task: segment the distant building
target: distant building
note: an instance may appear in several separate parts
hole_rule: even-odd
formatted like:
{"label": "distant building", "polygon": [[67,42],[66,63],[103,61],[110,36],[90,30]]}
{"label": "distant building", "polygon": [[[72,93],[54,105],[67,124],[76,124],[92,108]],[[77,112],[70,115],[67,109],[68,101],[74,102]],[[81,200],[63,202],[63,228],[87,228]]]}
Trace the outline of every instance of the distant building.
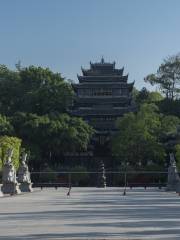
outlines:
{"label": "distant building", "polygon": [[109,137],[117,130],[116,126],[116,122],[117,118],[122,117],[124,114],[136,110],[132,100],[132,91],[134,82],[128,84],[128,75],[123,75],[124,68],[118,69],[115,68],[115,62],[111,63],[106,63],[102,57],[101,62],[95,63],[90,63],[90,69],[82,69],[82,76],[78,76],[79,83],[72,85],[76,94],[76,98],[74,104],[74,106],[71,112],[73,116],[81,117],[95,129],[96,133],[92,141],[91,149],[92,149],[94,157],[99,156],[103,157],[104,153],[107,157],[106,150],[108,149]]}

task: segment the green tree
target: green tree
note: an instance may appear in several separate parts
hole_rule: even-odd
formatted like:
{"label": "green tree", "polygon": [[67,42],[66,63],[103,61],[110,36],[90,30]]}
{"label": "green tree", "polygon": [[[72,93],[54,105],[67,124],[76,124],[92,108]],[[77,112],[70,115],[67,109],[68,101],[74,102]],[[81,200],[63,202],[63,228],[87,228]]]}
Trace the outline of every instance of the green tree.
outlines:
{"label": "green tree", "polygon": [[15,110],[16,112],[19,106],[19,102],[21,98],[21,95],[20,80],[18,72],[9,70],[5,65],[0,65],[0,90],[1,88],[0,95],[0,113],[6,115],[11,115]]}
{"label": "green tree", "polygon": [[162,64],[160,66],[156,74],[152,74],[148,75],[145,79],[145,81],[150,83],[152,85],[159,85],[160,89],[167,99],[171,99],[174,100],[174,99],[179,97],[180,91],[180,56],[179,54],[177,55],[166,58]]}
{"label": "green tree", "polygon": [[69,83],[58,73],[53,73],[50,69],[46,68],[31,66],[24,68],[20,67],[17,71],[13,71],[9,70],[6,66],[0,64],[0,86],[1,90],[0,95],[0,113],[7,115],[11,115],[18,111],[24,112],[35,113],[39,115],[43,115],[52,112],[66,112],[68,107],[72,104],[73,95],[73,91],[70,83]]}
{"label": "green tree", "polygon": [[177,144],[175,147],[175,153],[177,164],[178,169],[180,170],[180,144]]}
{"label": "green tree", "polygon": [[135,100],[138,105],[140,105],[144,103],[153,103],[157,104],[157,103],[162,101],[163,99],[163,97],[159,92],[155,91],[157,92],[151,91],[153,92],[148,91],[144,86],[136,95]]}
{"label": "green tree", "polygon": [[68,109],[72,104],[74,93],[70,83],[60,76],[62,74],[53,72],[48,68],[46,68],[31,66],[23,68],[20,63],[17,63],[15,71],[10,70],[4,65],[0,65],[0,86],[1,90],[0,95],[0,113],[4,115],[0,115],[0,134],[13,135],[22,138],[23,144],[31,153],[31,163],[38,167],[42,165],[46,162],[53,164],[63,157],[63,153],[68,152],[85,150],[92,135],[93,131],[91,127],[81,119],[69,116],[68,113]]}
{"label": "green tree", "polygon": [[0,125],[1,127],[0,134],[13,135],[22,138],[23,144],[31,153],[31,163],[38,167],[48,161],[51,163],[54,161],[58,162],[66,151],[80,151],[87,148],[87,145],[93,133],[92,128],[80,118],[75,118],[68,115],[68,110],[72,103],[74,97],[74,93],[70,83],[63,78],[60,73],[54,73],[49,68],[35,67],[36,66],[23,67],[18,63],[15,71],[10,70],[4,65],[0,65],[0,86],[1,90],[0,95],[0,114]]}
{"label": "green tree", "polygon": [[21,139],[14,137],[4,136],[0,136],[0,168],[2,168],[2,166],[6,160],[7,152],[7,151],[9,148],[13,148],[13,156],[12,158],[14,165],[16,168],[17,169],[19,165],[19,159],[21,143]]}
{"label": "green tree", "polygon": [[72,88],[70,84],[64,80],[59,73],[54,73],[48,68],[44,68],[40,67],[30,66],[31,67],[21,69],[19,73],[21,82],[22,90],[21,105],[19,109],[21,112],[27,111],[31,113],[35,113],[39,115],[43,115],[52,112],[66,112],[67,108],[72,104],[73,92]]}
{"label": "green tree", "polygon": [[136,113],[130,113],[126,114],[123,118],[119,119],[117,123],[119,131],[113,140],[113,151],[116,156],[122,161],[129,162],[132,166],[138,167],[138,165],[145,166],[151,162],[160,166],[164,166],[165,156],[165,151],[163,145],[160,140],[162,133],[162,125],[166,126],[168,130],[172,129],[177,122],[174,120],[178,120],[173,118],[174,122],[174,125],[168,126],[166,125],[170,119],[163,119],[161,114],[159,114],[157,105],[152,104],[142,104],[139,111],[135,114]]}
{"label": "green tree", "polygon": [[157,105],[158,105],[161,112],[166,115],[172,115],[176,116],[180,118],[180,100],[176,99],[176,100],[167,99],[165,98],[164,100],[157,103]]}
{"label": "green tree", "polygon": [[71,181],[72,183],[77,185],[78,186],[87,186],[90,180],[90,176],[87,172],[87,171],[86,167],[80,166],[74,166],[71,170],[71,172],[75,172],[71,174]]}
{"label": "green tree", "polygon": [[10,135],[10,136],[12,135],[14,130],[13,127],[10,122],[7,118],[7,117],[0,114],[0,136],[5,135]]}
{"label": "green tree", "polygon": [[144,103],[153,103],[157,104],[163,100],[163,96],[158,92],[150,92],[150,91],[146,89],[148,88],[143,87],[141,90],[135,93],[134,98],[137,105],[139,106]]}
{"label": "green tree", "polygon": [[180,123],[180,119],[178,117],[171,115],[165,115],[161,114],[161,127],[160,132],[162,136],[172,134],[176,134],[177,130],[177,127]]}
{"label": "green tree", "polygon": [[[93,133],[93,129],[80,118],[71,117],[66,114],[54,114],[39,116],[37,114],[25,113],[16,113],[12,119],[12,123],[15,127],[16,135],[22,139],[24,144],[27,149],[29,145],[29,147],[31,152],[36,152],[30,157],[36,157],[34,164],[37,168],[44,164],[42,163],[48,162],[53,165],[53,164],[61,159],[63,154],[66,152],[70,152],[84,150],[86,149],[91,137]],[[36,159],[38,155],[38,160]]]}
{"label": "green tree", "polygon": [[143,102],[147,101],[149,94],[149,92],[144,86],[140,91],[139,90],[137,94],[136,92],[136,101],[138,104],[145,103]]}
{"label": "green tree", "polygon": [[155,91],[156,92],[152,91],[154,92],[149,92],[149,97],[148,95],[147,102],[150,103],[156,103],[161,102],[164,98],[163,97],[159,92]]}

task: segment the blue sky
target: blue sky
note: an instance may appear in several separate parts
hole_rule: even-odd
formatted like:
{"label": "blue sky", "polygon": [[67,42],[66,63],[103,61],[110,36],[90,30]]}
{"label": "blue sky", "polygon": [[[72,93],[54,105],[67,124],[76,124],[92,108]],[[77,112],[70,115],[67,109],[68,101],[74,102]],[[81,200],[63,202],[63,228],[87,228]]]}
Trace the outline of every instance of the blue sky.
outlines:
{"label": "blue sky", "polygon": [[155,72],[165,57],[175,54],[180,52],[180,0],[0,0],[0,64],[5,64],[12,68],[20,59],[23,66],[34,65],[49,67],[54,71],[61,72],[64,77],[77,81],[76,75],[80,73],[81,66],[85,67],[89,67],[89,61],[99,61],[102,55],[108,61],[116,61],[118,68],[125,66],[125,73],[129,73],[129,81],[136,81],[135,86],[140,89],[144,86],[148,86],[144,83],[143,79],[147,74]]}

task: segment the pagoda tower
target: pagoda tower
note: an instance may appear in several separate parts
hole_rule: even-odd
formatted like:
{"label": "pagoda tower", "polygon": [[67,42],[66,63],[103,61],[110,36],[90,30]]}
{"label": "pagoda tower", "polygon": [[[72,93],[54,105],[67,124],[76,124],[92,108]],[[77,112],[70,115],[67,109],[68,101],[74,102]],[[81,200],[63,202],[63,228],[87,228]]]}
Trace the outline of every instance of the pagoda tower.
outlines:
{"label": "pagoda tower", "polygon": [[107,155],[105,151],[109,151],[107,145],[109,141],[110,136],[117,131],[116,124],[117,118],[122,117],[124,114],[135,110],[135,106],[132,99],[132,91],[134,82],[128,84],[128,75],[123,75],[124,68],[118,69],[115,66],[115,62],[111,63],[105,62],[103,57],[100,62],[94,63],[90,62],[90,68],[88,69],[81,68],[82,72],[81,76],[77,76],[80,83],[72,84],[73,88],[75,92],[76,96],[73,108],[70,113],[74,116],[82,117],[87,123],[93,127],[96,131],[95,135],[92,140],[91,146],[93,146],[93,155],[102,156],[103,154]]}

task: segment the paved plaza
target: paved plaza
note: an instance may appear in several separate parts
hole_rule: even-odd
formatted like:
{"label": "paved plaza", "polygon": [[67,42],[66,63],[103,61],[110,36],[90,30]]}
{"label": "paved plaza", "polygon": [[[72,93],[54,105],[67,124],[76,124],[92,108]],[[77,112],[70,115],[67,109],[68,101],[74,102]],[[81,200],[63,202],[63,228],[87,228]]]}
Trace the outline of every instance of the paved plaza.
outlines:
{"label": "paved plaza", "polygon": [[126,196],[122,196],[123,189],[119,188],[108,188],[104,189],[90,188],[73,188],[70,197],[67,197],[67,188],[59,188],[58,190],[50,189],[36,190],[32,193],[10,197],[4,197],[0,198],[0,239],[5,240],[10,239],[30,240],[41,239],[45,240],[66,239],[164,239],[180,239],[180,197],[174,193],[169,193],[154,189],[128,189]]}

